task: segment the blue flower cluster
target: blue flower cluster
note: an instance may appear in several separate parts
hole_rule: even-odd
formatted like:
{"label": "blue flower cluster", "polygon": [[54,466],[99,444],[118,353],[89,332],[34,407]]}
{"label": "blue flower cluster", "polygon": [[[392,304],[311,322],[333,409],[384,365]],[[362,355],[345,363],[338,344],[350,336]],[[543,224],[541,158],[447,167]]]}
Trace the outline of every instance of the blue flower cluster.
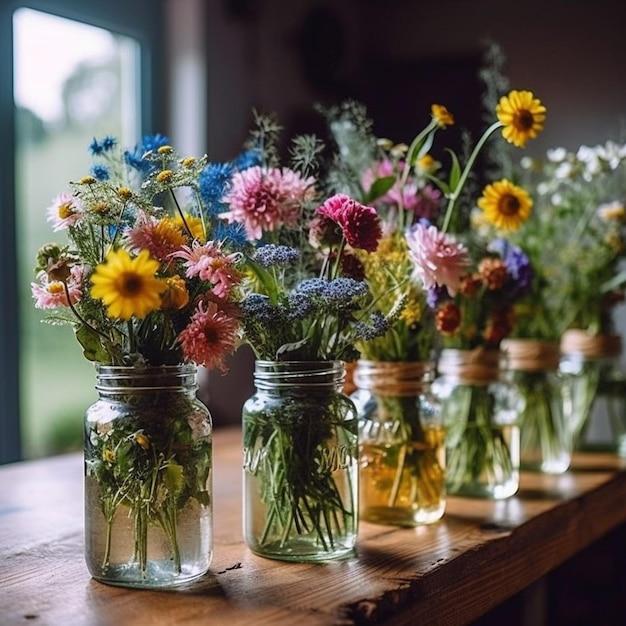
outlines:
{"label": "blue flower cluster", "polygon": [[247,245],[248,241],[245,229],[241,224],[237,223],[229,224],[223,221],[218,221],[215,225],[213,232],[213,240],[222,241],[228,244],[231,249],[238,250],[242,250]]}
{"label": "blue flower cluster", "polygon": [[366,341],[372,340],[382,336],[389,330],[390,326],[389,320],[380,312],[374,312],[371,316],[369,323],[357,322],[354,327],[356,335],[359,339]]}
{"label": "blue flower cluster", "polygon": [[496,239],[489,244],[488,250],[497,254],[501,257],[505,264],[510,278],[505,286],[505,291],[511,298],[518,298],[523,296],[530,291],[534,275],[533,268],[527,255],[518,247],[503,239]]}
{"label": "blue flower cluster", "polygon": [[262,164],[262,156],[260,150],[256,149],[249,149],[239,154],[232,162],[232,166],[235,171],[242,171],[254,166],[258,166]]}
{"label": "blue flower cluster", "polygon": [[149,161],[143,158],[146,152],[157,150],[158,148],[170,143],[169,138],[161,134],[145,135],[141,143],[137,144],[132,151],[128,150],[124,151],[124,159],[127,164],[143,174],[149,173],[157,167],[156,164]]}
{"label": "blue flower cluster", "polygon": [[301,303],[307,298],[311,301],[313,305],[317,304],[321,306],[329,307],[335,310],[344,310],[354,308],[360,299],[367,295],[368,291],[366,284],[364,282],[349,278],[341,277],[330,281],[317,278],[309,279],[302,282],[294,289],[293,295],[299,298]]}
{"label": "blue flower cluster", "polygon": [[270,326],[284,321],[283,310],[272,303],[268,296],[254,293],[247,296],[242,302],[240,306],[244,317],[265,326]]}
{"label": "blue flower cluster", "polygon": [[103,139],[99,140],[94,137],[88,148],[93,156],[98,156],[104,153],[108,152],[113,149],[114,146],[117,145],[117,139],[107,134]]}
{"label": "blue flower cluster", "polygon": [[222,200],[229,187],[232,176],[235,170],[230,163],[210,163],[201,171],[198,182],[200,194],[203,200],[206,204],[210,214],[215,216],[227,209]]}
{"label": "blue flower cluster", "polygon": [[256,250],[253,258],[256,263],[266,268],[275,267],[285,267],[291,265],[297,261],[299,257],[299,251],[294,248],[288,246],[282,245],[267,244],[261,246]]}
{"label": "blue flower cluster", "polygon": [[104,181],[109,180],[110,176],[108,168],[105,165],[97,164],[91,167],[91,175],[99,181]]}

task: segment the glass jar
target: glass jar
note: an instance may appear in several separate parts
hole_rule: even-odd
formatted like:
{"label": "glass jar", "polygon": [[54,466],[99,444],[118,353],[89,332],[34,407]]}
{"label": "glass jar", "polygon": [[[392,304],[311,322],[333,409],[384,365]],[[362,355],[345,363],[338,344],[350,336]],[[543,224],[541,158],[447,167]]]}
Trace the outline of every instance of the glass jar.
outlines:
{"label": "glass jar", "polygon": [[85,530],[86,562],[91,575],[100,581],[116,585],[147,588],[164,587],[185,583],[206,573],[212,557],[211,444],[212,427],[209,412],[196,398],[196,368],[192,365],[141,368],[129,367],[97,366],[97,389],[100,399],[87,410],[85,426]]}
{"label": "glass jar", "polygon": [[519,486],[520,436],[518,421],[524,403],[519,393],[500,368],[501,353],[478,348],[474,350],[443,350],[438,365],[440,375],[433,384],[433,391],[442,403],[442,410],[446,434],[446,481],[448,493],[463,496],[498,499],[506,498],[515,494]]}
{"label": "glass jar", "polygon": [[623,377],[618,368],[618,361],[622,348],[621,337],[614,335],[594,335],[582,330],[570,329],[562,336],[561,347],[562,356],[560,367],[564,380],[565,411],[572,416],[572,434],[575,447],[579,449],[601,449],[618,451],[626,446],[625,434],[626,424]]}
{"label": "glass jar", "polygon": [[536,470],[552,474],[561,474],[568,469],[571,461],[572,443],[571,428],[563,408],[563,382],[558,370],[560,353],[558,344],[528,339],[511,339],[503,342],[501,347],[507,356],[507,368],[524,401],[524,408],[520,417],[521,443],[521,465],[523,469]]}
{"label": "glass jar", "polygon": [[244,538],[251,550],[264,557],[290,561],[321,561],[344,557],[353,554],[357,534],[358,456],[357,416],[354,404],[341,392],[344,376],[344,368],[342,362],[287,362],[257,361],[254,374],[256,393],[245,404],[243,410],[244,474]]}
{"label": "glass jar", "polygon": [[359,361],[354,375],[358,390],[352,396],[359,416],[360,472],[360,518],[369,522],[407,526],[432,523],[442,518],[445,508],[445,436],[439,404],[431,393],[430,387],[434,377],[434,364],[417,362],[385,362]]}

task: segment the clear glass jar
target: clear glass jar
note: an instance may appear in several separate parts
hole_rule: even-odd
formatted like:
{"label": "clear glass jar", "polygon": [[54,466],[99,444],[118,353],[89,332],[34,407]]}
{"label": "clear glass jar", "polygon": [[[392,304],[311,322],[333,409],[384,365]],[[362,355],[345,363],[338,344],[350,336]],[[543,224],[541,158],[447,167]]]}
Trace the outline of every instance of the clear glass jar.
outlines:
{"label": "clear glass jar", "polygon": [[502,348],[507,356],[507,368],[511,373],[511,380],[517,387],[524,401],[524,408],[520,417],[521,443],[521,465],[524,469],[540,471],[552,474],[560,474],[568,470],[571,461],[572,443],[571,427],[564,411],[563,380],[559,372],[559,344],[528,339],[513,339],[502,342]]}
{"label": "clear glass jar", "polygon": [[85,425],[85,541],[87,565],[92,577],[109,584],[145,588],[166,587],[185,583],[206,573],[212,559],[212,426],[208,410],[196,397],[196,367],[191,365],[144,368],[97,366],[97,388],[100,399],[87,410]]}
{"label": "clear glass jar", "polygon": [[359,482],[360,486],[360,519],[375,523],[409,526],[432,523],[440,519],[445,512],[445,435],[439,403],[431,393],[430,387],[434,377],[434,363],[416,363],[359,361],[354,375],[358,390],[352,396],[359,416],[360,472]]}
{"label": "clear glass jar", "polygon": [[563,336],[561,344],[562,355],[560,369],[564,382],[565,412],[572,416],[572,435],[576,449],[599,450],[612,450],[626,456],[626,403],[624,399],[624,375],[619,371],[618,360],[622,348],[621,337],[613,335],[592,335],[583,330],[573,329],[566,332]]}
{"label": "clear glass jar", "polygon": [[499,499],[510,497],[517,492],[519,483],[520,447],[519,417],[523,407],[523,401],[518,391],[499,367],[501,356],[499,352],[480,349],[472,350],[447,350],[442,351],[438,366],[440,375],[433,384],[433,391],[442,403],[442,409],[446,434],[446,481],[448,493],[462,496]]}
{"label": "clear glass jar", "polygon": [[256,392],[243,407],[244,475],[244,538],[251,550],[264,557],[290,561],[322,561],[344,557],[353,554],[357,534],[358,460],[357,416],[354,404],[341,392],[344,376],[344,368],[341,362],[287,362],[257,361],[254,373]]}

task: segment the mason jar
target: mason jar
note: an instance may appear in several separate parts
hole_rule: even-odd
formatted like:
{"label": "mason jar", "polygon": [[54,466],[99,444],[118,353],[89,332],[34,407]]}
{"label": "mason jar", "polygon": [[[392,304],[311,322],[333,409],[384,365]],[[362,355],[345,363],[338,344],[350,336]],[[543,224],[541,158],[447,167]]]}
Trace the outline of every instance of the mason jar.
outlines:
{"label": "mason jar", "polygon": [[563,379],[559,372],[559,361],[560,355],[558,343],[526,339],[510,339],[504,341],[501,346],[507,357],[506,363],[512,379],[524,401],[524,408],[520,416],[521,444],[521,465],[524,469],[540,471],[552,474],[560,474],[566,471],[570,465],[573,441],[569,420],[571,416],[564,412]]}
{"label": "mason jar", "polygon": [[618,363],[622,348],[621,336],[615,335],[595,335],[579,329],[570,329],[564,333],[561,342],[561,357],[560,370],[564,380],[565,410],[571,417],[572,435],[576,449],[622,451],[626,456],[626,409],[624,376],[620,371]]}
{"label": "mason jar", "polygon": [[516,494],[519,484],[520,446],[519,418],[523,407],[523,401],[519,393],[500,366],[501,352],[478,348],[474,350],[462,350],[450,349],[443,350],[438,364],[439,376],[433,384],[433,391],[441,402],[446,435],[446,481],[448,493],[463,496],[496,499],[503,499]]}
{"label": "mason jar", "polygon": [[350,399],[341,393],[344,377],[344,366],[340,361],[320,362],[290,362],[256,361],[254,377],[256,392],[245,404],[243,410],[244,538],[251,550],[264,557],[292,561],[321,561],[346,557],[353,553],[356,540],[358,518],[358,439],[356,410]]}
{"label": "mason jar", "polygon": [[85,534],[86,562],[91,575],[100,581],[116,585],[147,588],[166,587],[185,583],[207,573],[212,557],[212,426],[208,410],[196,397],[196,367],[191,365],[156,367],[97,366],[97,383],[98,401],[87,410],[85,425]]}
{"label": "mason jar", "polygon": [[434,377],[434,364],[426,362],[382,362],[360,360],[357,365],[355,376],[357,390],[352,396],[359,416],[360,474],[360,519],[375,523],[408,526],[433,523],[441,518],[445,509],[445,435],[439,403],[430,391]]}

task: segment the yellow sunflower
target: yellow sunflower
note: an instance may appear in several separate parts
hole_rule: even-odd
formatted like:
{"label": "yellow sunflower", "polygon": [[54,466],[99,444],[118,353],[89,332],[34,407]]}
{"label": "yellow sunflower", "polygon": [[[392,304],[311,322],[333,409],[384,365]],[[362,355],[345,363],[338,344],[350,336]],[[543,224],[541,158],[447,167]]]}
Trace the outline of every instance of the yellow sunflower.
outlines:
{"label": "yellow sunflower", "polygon": [[516,230],[527,220],[531,213],[533,202],[528,193],[522,188],[515,185],[506,179],[502,179],[486,186],[481,197],[478,202],[478,206],[483,210],[485,219],[499,230],[512,231]]}
{"label": "yellow sunflower", "polygon": [[438,104],[433,104],[431,107],[431,112],[432,116],[436,121],[441,128],[445,128],[446,126],[450,126],[454,124],[454,118],[453,114],[449,112],[445,106]]}
{"label": "yellow sunflower", "polygon": [[529,139],[534,139],[543,129],[546,116],[546,107],[534,95],[531,91],[521,91],[513,90],[508,95],[501,98],[496,108],[497,119],[504,125],[502,132],[503,136],[508,142],[520,147],[524,147]]}
{"label": "yellow sunflower", "polygon": [[150,257],[146,250],[142,250],[136,258],[132,259],[126,250],[110,251],[105,262],[97,266],[91,279],[92,284],[91,295],[94,299],[100,299],[107,306],[107,315],[112,318],[127,320],[134,316],[138,318],[144,318],[151,312],[157,310],[161,307],[161,293],[165,290],[166,284],[155,276],[160,264]]}

